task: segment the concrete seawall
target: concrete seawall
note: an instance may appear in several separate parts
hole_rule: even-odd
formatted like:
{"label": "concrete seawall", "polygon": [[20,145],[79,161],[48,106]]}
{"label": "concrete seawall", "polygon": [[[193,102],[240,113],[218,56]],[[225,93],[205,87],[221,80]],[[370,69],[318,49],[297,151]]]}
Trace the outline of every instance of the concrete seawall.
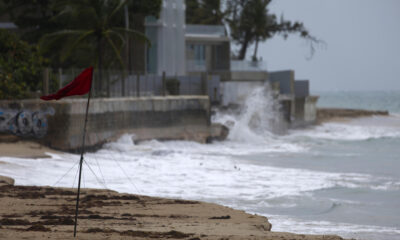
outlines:
{"label": "concrete seawall", "polygon": [[[212,135],[210,120],[210,105],[208,96],[169,96],[164,97],[118,98],[91,98],[86,141],[87,147],[96,147],[110,140],[114,140],[124,133],[130,133],[135,134],[136,140],[161,139],[169,140],[173,139],[192,140],[205,143]],[[45,102],[40,100],[0,101],[0,108],[18,111],[26,110],[28,112],[55,112],[46,116],[47,122],[47,130],[43,137],[38,140],[42,143],[55,149],[70,151],[76,151],[81,147],[82,135],[86,104],[86,99],[68,99],[66,100]],[[35,125],[34,119],[31,124]]]}

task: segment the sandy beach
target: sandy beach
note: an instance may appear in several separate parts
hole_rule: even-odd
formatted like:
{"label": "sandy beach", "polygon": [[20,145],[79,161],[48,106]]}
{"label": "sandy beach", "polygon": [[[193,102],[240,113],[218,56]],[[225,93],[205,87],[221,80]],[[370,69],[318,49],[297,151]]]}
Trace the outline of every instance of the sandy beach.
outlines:
{"label": "sandy beach", "polygon": [[[338,240],[343,238],[335,236],[299,235],[288,233],[270,232],[271,225],[265,217],[250,214],[219,205],[195,201],[178,200],[123,194],[108,190],[83,189],[81,197],[78,225],[78,239],[216,239],[267,239],[298,240],[311,239]],[[0,177],[0,239],[73,239],[73,233],[75,201],[76,189],[11,185],[12,181],[8,178]]]}
{"label": "sandy beach", "polygon": [[[311,239],[338,240],[343,238],[337,236],[319,235],[307,235],[278,232],[271,232],[271,225],[266,217],[250,214],[219,205],[203,202],[161,198],[124,194],[109,190],[89,189],[83,189],[81,197],[78,225],[78,239],[220,239],[267,239],[298,240]],[[73,239],[74,214],[76,195],[76,189],[29,186],[15,186],[13,179],[6,177],[0,177],[0,239]],[[42,157],[52,150],[31,142],[15,142],[13,143],[0,143],[1,156],[24,157]]]}
{"label": "sandy beach", "polygon": [[11,141],[11,136],[6,139],[4,138],[6,142],[1,142],[0,140],[0,157],[3,156],[23,158],[45,158],[49,157],[46,153],[46,152],[51,153],[61,153],[57,151],[49,148],[38,143],[31,141]]}

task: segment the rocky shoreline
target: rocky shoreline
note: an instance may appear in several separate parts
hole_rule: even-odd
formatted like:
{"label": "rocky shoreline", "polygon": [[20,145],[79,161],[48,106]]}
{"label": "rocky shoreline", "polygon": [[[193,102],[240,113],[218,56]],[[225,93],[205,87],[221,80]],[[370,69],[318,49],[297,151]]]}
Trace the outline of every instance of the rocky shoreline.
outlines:
{"label": "rocky shoreline", "polygon": [[[259,239],[270,240],[274,239],[289,240],[341,240],[341,237],[328,235],[308,235],[279,232],[271,232],[271,225],[266,217],[250,214],[215,204],[193,201],[142,196],[129,194],[124,194],[109,190],[91,189],[83,189],[81,197],[78,224],[78,239],[185,239],[189,240],[210,239],[220,240],[225,239],[235,240],[242,239]],[[76,189],[30,186],[13,186],[13,179],[0,176],[0,239],[73,239],[73,230]]]}
{"label": "rocky shoreline", "polygon": [[363,117],[380,116],[388,116],[390,112],[386,111],[378,111],[368,110],[354,109],[332,108],[318,108],[317,111],[317,123],[322,123],[332,121],[339,121],[346,120]]}

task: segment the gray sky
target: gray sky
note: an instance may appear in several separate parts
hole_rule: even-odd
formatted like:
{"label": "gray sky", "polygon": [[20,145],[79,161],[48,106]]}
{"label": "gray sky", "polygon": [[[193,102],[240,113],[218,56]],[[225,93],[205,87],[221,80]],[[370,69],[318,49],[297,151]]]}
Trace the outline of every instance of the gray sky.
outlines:
{"label": "gray sky", "polygon": [[[295,70],[296,79],[309,79],[311,83],[311,90],[400,90],[400,0],[274,0],[271,4],[271,11],[279,16],[283,13],[286,19],[302,21],[312,34],[326,42],[328,46],[317,50],[311,61],[306,59],[310,52],[305,40],[293,35],[284,41],[282,37],[277,36],[260,45],[259,54],[267,62],[268,70],[272,71],[276,70],[291,69]],[[252,49],[248,49],[248,58],[252,53]]]}

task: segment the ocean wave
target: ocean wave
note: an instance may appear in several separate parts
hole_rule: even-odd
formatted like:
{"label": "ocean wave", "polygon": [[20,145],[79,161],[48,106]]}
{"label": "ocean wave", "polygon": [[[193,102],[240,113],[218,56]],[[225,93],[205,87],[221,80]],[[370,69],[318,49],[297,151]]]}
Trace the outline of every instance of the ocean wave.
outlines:
{"label": "ocean wave", "polygon": [[[301,202],[299,198],[309,198],[321,191],[335,188],[366,189],[378,191],[400,190],[400,182],[396,179],[373,176],[369,174],[329,172],[301,169],[277,167],[257,164],[243,160],[241,156],[259,151],[269,153],[274,152],[295,153],[301,151],[305,151],[306,147],[298,143],[289,143],[285,146],[286,139],[274,138],[269,145],[237,142],[231,140],[212,144],[202,144],[194,142],[180,141],[159,142],[154,140],[136,144],[132,139],[133,135],[125,135],[117,141],[106,145],[100,151],[85,154],[85,162],[83,172],[83,186],[94,188],[107,188],[122,192],[165,197],[210,201],[250,211],[255,211],[260,208],[294,208],[302,204],[309,205],[311,201]],[[50,153],[51,158],[39,159],[2,158],[0,160],[8,165],[15,164],[13,168],[0,168],[0,175],[6,175],[16,179],[16,184],[23,185],[53,185],[65,187],[76,186],[76,174],[78,169],[79,155],[71,154],[58,154]],[[299,228],[292,225],[287,231],[304,232],[311,228],[317,233],[338,233],[337,227],[340,231],[362,231],[357,226],[305,221]],[[322,204],[322,208],[316,208],[313,214],[324,214],[324,211],[333,211],[353,203],[329,199]],[[285,223],[274,223],[274,231],[284,229]],[[392,229],[379,230],[390,234],[395,233]]]}
{"label": "ocean wave", "polygon": [[[310,129],[300,130],[293,130],[289,133],[291,137],[307,137],[317,139],[337,140],[350,141],[358,141],[375,139],[388,138],[400,138],[400,126],[386,125],[379,125],[379,122],[374,119],[376,124],[366,124],[362,122],[358,121],[354,121],[341,123],[325,123],[319,126]],[[400,123],[400,118],[398,120]]]}
{"label": "ocean wave", "polygon": [[308,221],[303,219],[299,219],[287,216],[279,215],[270,215],[269,220],[272,224],[273,228],[271,229],[274,231],[287,231],[296,233],[301,234],[337,234],[343,237],[362,239],[375,239],[396,240],[399,238],[400,228],[367,225],[354,224],[350,223],[342,223],[326,221]]}
{"label": "ocean wave", "polygon": [[[237,197],[247,200],[276,198],[282,196],[288,196],[301,195],[306,193],[338,186],[349,188],[366,188],[384,190],[399,189],[400,183],[393,179],[377,179],[367,174],[345,173],[333,173],[300,169],[275,167],[253,164],[234,157],[237,153],[241,154],[240,145],[229,145],[229,143],[205,145],[193,142],[176,141],[168,142],[150,141],[135,145],[129,136],[123,136],[119,141],[109,144],[98,152],[85,154],[85,162],[97,171],[97,175],[104,175],[104,179],[111,183],[107,184],[114,189],[127,191],[127,184],[119,184],[126,176],[131,176],[144,194],[159,195],[161,192],[170,197],[209,198],[218,198]],[[1,161],[17,163],[21,166],[12,174],[17,180],[17,184],[33,184],[44,185],[53,184],[63,172],[79,160],[79,156],[72,154],[51,154],[52,158],[31,160],[27,159],[15,159],[7,158]],[[86,183],[92,187],[104,187],[98,180],[100,177],[87,170]],[[72,182],[75,174],[68,174],[62,183],[64,187]],[[30,170],[30,175],[36,180],[25,182],[18,179],[26,174]],[[248,150],[246,145],[243,150],[244,155]],[[70,172],[75,173],[78,165]],[[134,188],[128,192],[137,193]],[[5,171],[0,170],[0,174]]]}

